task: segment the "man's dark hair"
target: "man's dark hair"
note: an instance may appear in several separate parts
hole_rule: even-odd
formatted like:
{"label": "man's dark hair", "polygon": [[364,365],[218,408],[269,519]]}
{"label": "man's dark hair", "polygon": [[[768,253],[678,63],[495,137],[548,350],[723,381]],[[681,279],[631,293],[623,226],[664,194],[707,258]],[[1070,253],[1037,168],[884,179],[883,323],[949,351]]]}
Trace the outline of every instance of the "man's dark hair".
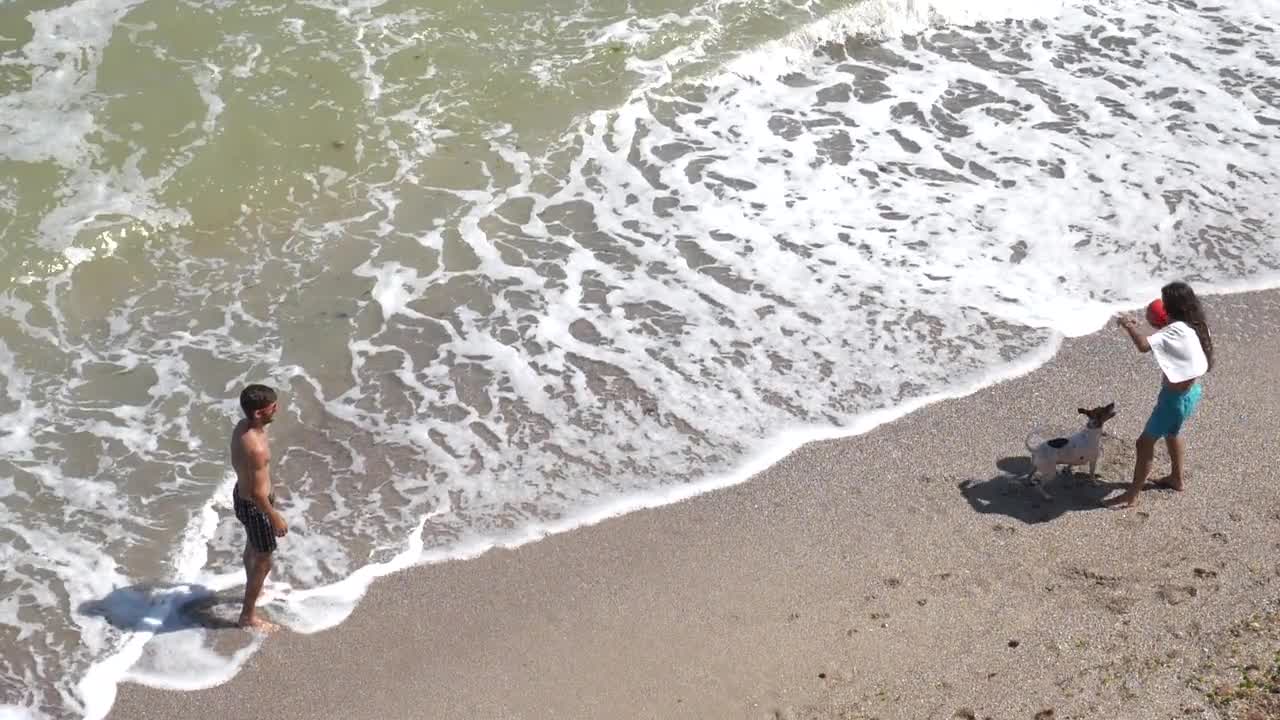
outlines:
{"label": "man's dark hair", "polygon": [[240,405],[246,417],[251,417],[255,411],[266,408],[277,401],[277,395],[275,390],[268,386],[260,384],[251,384],[244,388],[240,395]]}

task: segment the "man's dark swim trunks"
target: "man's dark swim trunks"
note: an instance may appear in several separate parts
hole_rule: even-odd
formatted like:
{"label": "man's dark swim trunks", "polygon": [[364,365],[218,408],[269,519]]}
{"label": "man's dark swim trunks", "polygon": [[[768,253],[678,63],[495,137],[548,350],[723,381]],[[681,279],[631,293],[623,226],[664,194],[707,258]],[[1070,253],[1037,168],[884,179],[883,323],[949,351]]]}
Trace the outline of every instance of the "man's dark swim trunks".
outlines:
{"label": "man's dark swim trunks", "polygon": [[[277,547],[276,537],[268,516],[260,510],[255,503],[240,496],[237,483],[233,490],[233,505],[236,517],[245,528],[250,546],[259,553],[272,553]],[[275,496],[271,495],[268,499],[274,507]]]}

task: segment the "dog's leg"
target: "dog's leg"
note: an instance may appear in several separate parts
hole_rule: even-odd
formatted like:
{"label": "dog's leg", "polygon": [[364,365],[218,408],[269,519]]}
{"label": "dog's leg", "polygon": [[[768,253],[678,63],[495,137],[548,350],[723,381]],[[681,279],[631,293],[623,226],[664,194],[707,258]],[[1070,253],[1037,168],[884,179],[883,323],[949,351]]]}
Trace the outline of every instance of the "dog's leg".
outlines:
{"label": "dog's leg", "polygon": [[1095,460],[1090,462],[1090,473],[1091,481],[1095,483],[1097,482],[1097,478],[1096,469],[1097,461]]}
{"label": "dog's leg", "polygon": [[1045,489],[1045,485],[1050,481],[1056,479],[1058,472],[1056,464],[1050,466],[1047,471],[1043,468],[1040,469],[1038,474],[1041,476],[1040,482],[1034,486],[1043,500],[1052,500],[1052,495]]}
{"label": "dog's leg", "polygon": [[1036,484],[1037,475],[1040,471],[1040,459],[1033,453],[1030,457],[1031,468],[1024,477],[1024,483],[1028,486],[1032,486]]}

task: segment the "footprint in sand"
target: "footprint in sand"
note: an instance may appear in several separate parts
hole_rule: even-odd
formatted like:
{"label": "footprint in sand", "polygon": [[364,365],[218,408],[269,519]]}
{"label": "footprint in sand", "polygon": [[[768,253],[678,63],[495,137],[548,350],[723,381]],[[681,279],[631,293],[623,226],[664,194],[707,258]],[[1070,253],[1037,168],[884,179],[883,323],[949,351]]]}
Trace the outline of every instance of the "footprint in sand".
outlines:
{"label": "footprint in sand", "polygon": [[1124,578],[1120,576],[1107,575],[1095,572],[1086,568],[1074,567],[1069,567],[1064,573],[1067,577],[1078,580],[1087,581],[1097,586],[1109,588],[1117,588],[1123,583]]}
{"label": "footprint in sand", "polygon": [[1189,585],[1164,584],[1157,587],[1156,595],[1169,605],[1174,606],[1179,605],[1197,596],[1199,591],[1196,587]]}
{"label": "footprint in sand", "polygon": [[1111,612],[1118,615],[1124,615],[1129,613],[1137,603],[1135,599],[1123,596],[1115,596],[1106,600],[1104,607]]}
{"label": "footprint in sand", "polygon": [[1117,523],[1129,527],[1138,527],[1144,525],[1150,518],[1150,513],[1142,510],[1138,510],[1130,513],[1122,513],[1117,516]]}

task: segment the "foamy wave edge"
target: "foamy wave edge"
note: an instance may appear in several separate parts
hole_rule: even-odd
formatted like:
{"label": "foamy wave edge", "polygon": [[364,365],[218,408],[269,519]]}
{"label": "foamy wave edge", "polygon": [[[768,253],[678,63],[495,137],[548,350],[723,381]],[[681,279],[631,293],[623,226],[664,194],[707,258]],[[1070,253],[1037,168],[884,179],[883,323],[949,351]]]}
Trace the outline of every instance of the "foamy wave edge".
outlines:
{"label": "foamy wave edge", "polygon": [[971,25],[979,22],[1012,19],[1051,18],[1073,3],[1073,0],[983,0],[976,2],[961,0],[865,0],[800,28],[777,40],[766,43],[731,60],[721,69],[744,74],[756,70],[773,70],[781,64],[800,61],[810,56],[815,49],[827,43],[857,36],[886,38],[897,35],[918,33],[934,25]]}

